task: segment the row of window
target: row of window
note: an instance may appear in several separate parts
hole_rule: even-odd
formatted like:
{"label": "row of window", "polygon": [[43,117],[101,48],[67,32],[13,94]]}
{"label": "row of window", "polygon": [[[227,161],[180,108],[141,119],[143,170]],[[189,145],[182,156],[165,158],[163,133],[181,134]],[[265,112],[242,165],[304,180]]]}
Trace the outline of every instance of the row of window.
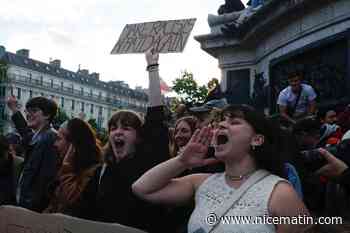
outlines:
{"label": "row of window", "polygon": [[[11,87],[10,90],[11,95],[15,95],[18,100],[21,100],[22,96],[22,89],[20,88],[16,88],[15,91],[13,87]],[[98,114],[101,115],[103,114],[103,107],[101,106],[95,106],[94,104],[90,104],[90,110],[89,110],[91,114],[94,114],[94,108],[97,107],[98,107]],[[60,102],[60,107],[63,108],[65,107],[65,103],[66,99],[63,97],[61,97]],[[6,92],[6,87],[1,87],[0,90],[0,96],[5,96]],[[70,100],[71,104],[71,110],[74,111],[75,109],[76,101],[73,99]],[[85,112],[85,106],[88,105],[83,102],[81,102],[81,109],[80,107],[81,112]],[[33,91],[31,90],[29,90],[29,99],[32,98],[33,98]],[[46,95],[44,93],[40,93],[41,97],[42,96]],[[51,95],[51,98],[54,98],[54,95]],[[16,89],[16,94],[15,92]]]}
{"label": "row of window", "polygon": [[136,106],[145,108],[146,106],[146,101],[140,99],[138,100],[128,95],[127,96],[121,95],[115,95],[115,94],[109,97],[110,96],[102,96],[103,93],[100,91],[97,96],[93,91],[94,90],[90,88],[89,92],[84,92],[84,87],[80,87],[80,90],[74,89],[74,86],[71,82],[70,87],[64,85],[64,82],[61,82],[61,85],[54,83],[54,79],[50,79],[50,82],[47,82],[43,81],[43,77],[41,75],[40,79],[32,79],[31,75],[27,76],[15,75],[15,73],[13,79],[20,81],[28,82],[47,87],[49,88],[58,90],[59,89],[63,91],[70,92],[80,96],[86,96],[91,97],[102,100],[103,99],[109,103],[113,102],[117,102],[117,104],[122,105],[124,104],[119,104],[119,102],[121,103],[126,102],[127,105],[134,105]]}
{"label": "row of window", "polygon": [[[74,111],[75,109],[76,102],[73,98],[71,101],[70,99],[71,105],[71,110]],[[85,111],[85,105],[88,105],[83,102],[80,102],[81,106],[80,110],[84,113]],[[94,114],[94,109],[95,105],[94,104],[90,104],[90,110],[89,110],[91,114]],[[65,104],[65,98],[63,97],[61,97],[61,108],[64,108]],[[95,106],[99,108],[98,114],[101,115],[103,114],[103,107],[101,106]]]}
{"label": "row of window", "polygon": [[[50,83],[46,82],[43,81],[43,76],[40,76],[40,80],[36,79],[32,79],[32,74],[30,73],[28,73],[28,77],[27,78],[29,82],[33,82],[39,85],[43,86],[44,84],[46,85],[50,85],[51,88],[58,87],[58,84],[55,84],[53,79],[50,79]],[[93,97],[93,88],[92,90],[91,88],[89,93],[84,92],[84,88],[82,87],[80,87],[80,94],[84,96],[84,95]],[[67,88],[71,90],[69,91],[75,92],[74,86],[72,83],[69,88],[64,86],[64,82],[61,82],[60,86],[61,88],[61,90],[65,90]],[[125,98],[126,96],[128,99],[128,93],[130,96],[131,92],[130,90],[123,90],[122,89],[121,94],[126,94]],[[102,94],[101,90],[98,94],[98,98],[100,99],[102,98]]]}

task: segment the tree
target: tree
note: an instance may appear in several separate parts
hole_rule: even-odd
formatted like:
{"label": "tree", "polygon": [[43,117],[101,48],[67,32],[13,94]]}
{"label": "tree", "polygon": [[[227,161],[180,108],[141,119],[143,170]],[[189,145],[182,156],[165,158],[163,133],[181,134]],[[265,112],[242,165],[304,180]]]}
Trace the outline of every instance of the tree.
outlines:
{"label": "tree", "polygon": [[53,124],[56,129],[59,128],[60,125],[64,122],[69,120],[70,119],[64,110],[65,109],[63,109],[59,107],[58,110],[57,114],[53,121]]}
{"label": "tree", "polygon": [[97,123],[95,118],[92,118],[88,120],[88,122],[90,125],[95,131],[96,133],[97,131],[97,127],[98,129]]}
{"label": "tree", "polygon": [[203,103],[207,95],[208,91],[207,87],[205,85],[201,86],[200,87],[194,79],[192,73],[187,71],[182,71],[181,76],[173,81],[173,87],[172,89],[180,96],[180,100],[182,103],[189,104],[187,103],[194,104]]}

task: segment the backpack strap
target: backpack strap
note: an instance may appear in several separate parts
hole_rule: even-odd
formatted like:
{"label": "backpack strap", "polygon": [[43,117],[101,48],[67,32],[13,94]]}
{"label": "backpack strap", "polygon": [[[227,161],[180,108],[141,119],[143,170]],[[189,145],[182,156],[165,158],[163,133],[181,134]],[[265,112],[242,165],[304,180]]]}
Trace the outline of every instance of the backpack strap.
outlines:
{"label": "backpack strap", "polygon": [[303,89],[302,85],[301,88],[297,95],[296,100],[294,104],[290,110],[289,115],[290,113],[290,117],[294,117],[293,116],[296,110],[296,108],[299,102],[299,100],[301,96]]}

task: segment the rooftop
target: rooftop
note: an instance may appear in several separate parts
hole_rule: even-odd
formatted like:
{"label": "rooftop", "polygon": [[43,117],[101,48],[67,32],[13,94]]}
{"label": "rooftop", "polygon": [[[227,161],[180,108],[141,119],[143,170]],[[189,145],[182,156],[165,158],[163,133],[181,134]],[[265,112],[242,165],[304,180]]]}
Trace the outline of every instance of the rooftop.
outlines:
{"label": "rooftop", "polygon": [[120,81],[112,81],[106,82],[102,81],[97,78],[98,74],[96,73],[89,74],[85,72],[76,72],[70,71],[52,64],[45,63],[28,57],[6,51],[3,46],[0,46],[0,59],[9,64],[25,68],[57,77],[62,79],[80,83],[89,86],[118,94],[127,94],[132,97],[147,100],[148,96],[143,92],[135,90],[130,88],[124,83]]}

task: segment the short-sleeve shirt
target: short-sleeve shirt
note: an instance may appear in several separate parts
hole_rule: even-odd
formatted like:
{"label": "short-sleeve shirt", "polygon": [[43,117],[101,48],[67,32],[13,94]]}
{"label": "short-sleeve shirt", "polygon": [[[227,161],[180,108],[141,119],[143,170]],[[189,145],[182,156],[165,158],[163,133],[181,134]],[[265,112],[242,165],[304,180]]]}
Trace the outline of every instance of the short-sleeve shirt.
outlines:
{"label": "short-sleeve shirt", "polygon": [[[315,100],[317,96],[313,88],[309,85],[305,84],[301,84],[302,88],[302,91],[296,107],[295,110],[294,116],[299,116],[307,112],[308,106],[311,101]],[[277,104],[280,106],[284,106],[293,107],[295,104],[297,98],[297,94],[293,93],[291,87],[289,86],[287,87],[281,91],[278,97]]]}

